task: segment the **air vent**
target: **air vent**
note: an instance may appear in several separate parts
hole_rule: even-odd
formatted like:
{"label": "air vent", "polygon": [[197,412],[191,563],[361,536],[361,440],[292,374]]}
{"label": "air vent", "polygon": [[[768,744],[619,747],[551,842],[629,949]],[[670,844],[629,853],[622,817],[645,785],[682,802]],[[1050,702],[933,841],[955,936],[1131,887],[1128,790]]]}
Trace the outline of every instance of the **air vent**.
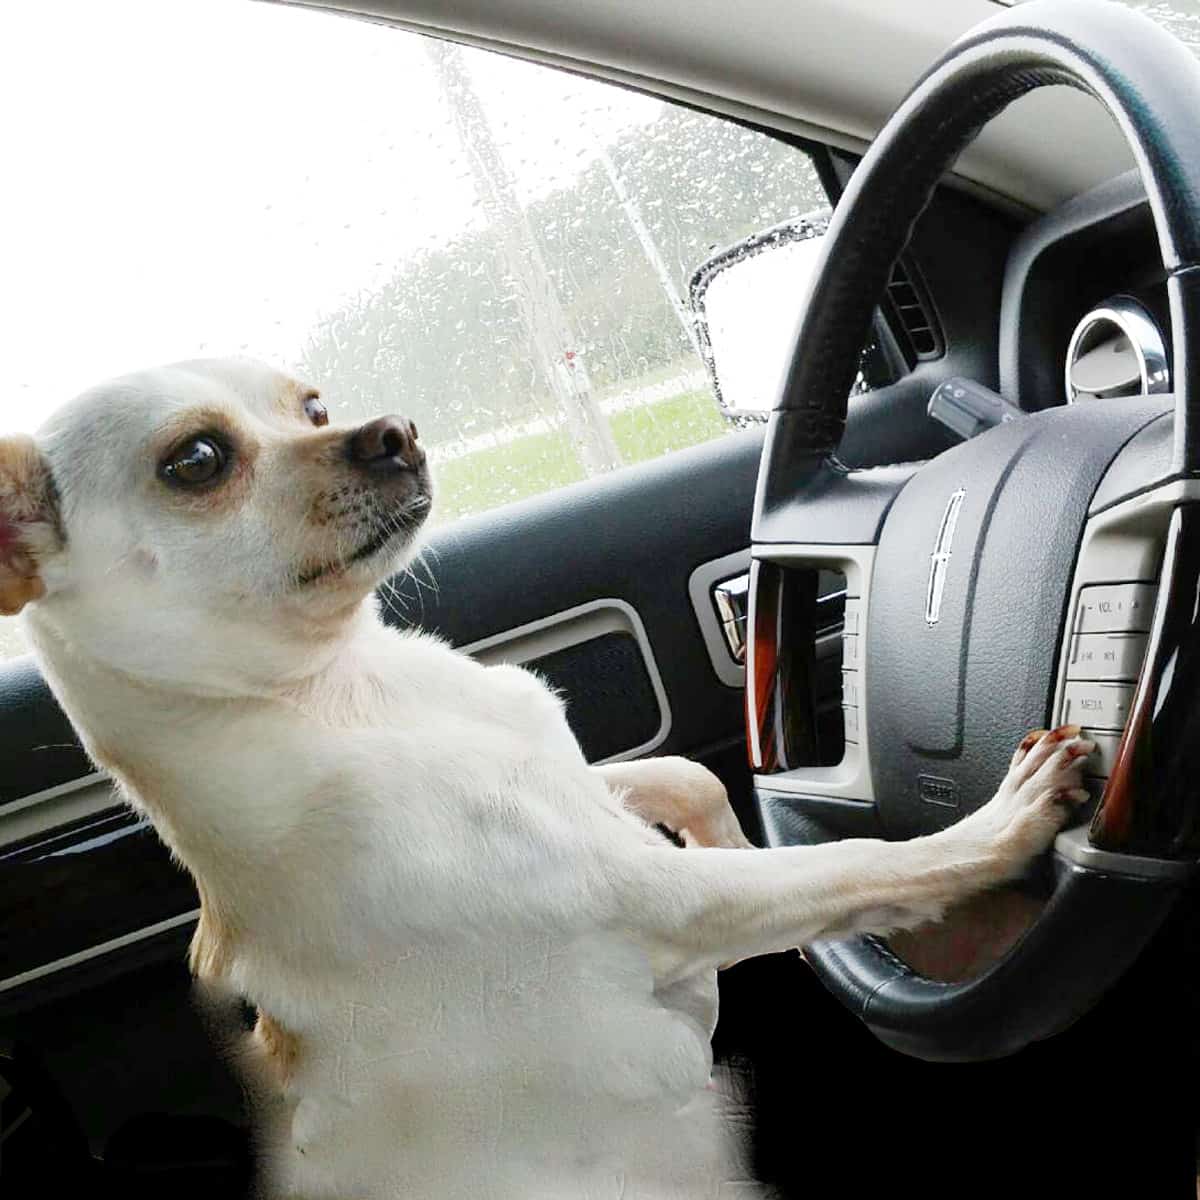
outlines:
{"label": "air vent", "polygon": [[901,350],[910,367],[919,361],[941,357],[944,351],[943,339],[927,295],[914,268],[900,260],[894,266],[886,288],[886,302],[892,326]]}

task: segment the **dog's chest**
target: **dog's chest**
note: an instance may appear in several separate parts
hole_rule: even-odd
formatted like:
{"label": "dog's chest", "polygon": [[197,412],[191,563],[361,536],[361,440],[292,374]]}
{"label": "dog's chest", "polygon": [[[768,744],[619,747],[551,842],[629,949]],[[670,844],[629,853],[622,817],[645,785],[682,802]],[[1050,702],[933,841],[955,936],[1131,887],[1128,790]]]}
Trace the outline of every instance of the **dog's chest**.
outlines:
{"label": "dog's chest", "polygon": [[692,1148],[698,1163],[718,1144],[715,1130],[706,1124],[704,1091],[710,1065],[706,1032],[655,996],[646,961],[634,948],[612,937],[593,935],[567,943],[535,938],[504,945],[468,944],[410,955],[358,985],[358,995],[345,994],[297,1061],[290,1126],[281,1136],[279,1189],[283,1195],[322,1195],[323,1181],[337,1181],[337,1195],[455,1197],[479,1194],[480,1181],[489,1181],[496,1197],[584,1197],[612,1182],[614,1164],[624,1163],[630,1177],[670,1175],[677,1168],[658,1159],[659,1148],[670,1147],[671,1157],[706,1130],[711,1150]]}
{"label": "dog's chest", "polygon": [[[372,691],[361,706],[362,723],[378,729],[419,728],[427,741],[451,757],[478,739],[504,743],[516,754],[545,753],[581,760],[577,741],[567,723],[562,701],[539,677],[520,667],[508,664],[485,666],[427,638],[392,638],[384,648],[395,658],[394,669],[382,672],[383,685]],[[337,720],[336,702],[332,719]]]}

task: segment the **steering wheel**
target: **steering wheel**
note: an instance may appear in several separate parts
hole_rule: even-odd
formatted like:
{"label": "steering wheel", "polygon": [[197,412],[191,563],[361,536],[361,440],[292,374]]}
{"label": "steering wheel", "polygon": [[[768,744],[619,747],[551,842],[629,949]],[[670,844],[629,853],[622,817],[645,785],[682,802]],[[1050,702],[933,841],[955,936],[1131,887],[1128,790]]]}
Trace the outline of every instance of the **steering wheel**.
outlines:
{"label": "steering wheel", "polygon": [[[1118,5],[1074,0],[1032,0],[978,26],[925,74],[878,136],[849,182],[830,225],[779,402],[769,421],[755,501],[747,690],[756,791],[771,844],[814,843],[871,830],[893,839],[934,832],[985,802],[1005,774],[1012,748],[1025,732],[1069,719],[1108,729],[1092,820],[1060,835],[1040,878],[1045,904],[1014,946],[976,978],[949,983],[923,977],[874,938],[815,943],[806,954],[825,984],[886,1043],[931,1060],[1001,1056],[1066,1027],[1128,967],[1184,889],[1200,849],[1200,802],[1185,759],[1200,726],[1200,421],[1200,67],[1185,48],[1151,21]],[[1052,408],[995,428],[920,465],[849,471],[836,460],[859,356],[890,270],[944,171],[987,121],[1031,89],[1058,83],[1084,90],[1106,107],[1131,146],[1148,197],[1166,274],[1172,326],[1174,395]],[[812,657],[811,606],[788,598],[823,567],[846,574],[846,744],[837,766],[806,765],[794,735],[797,680]],[[1136,435],[1158,437],[1163,468],[1148,481],[1120,453]],[[1121,643],[1126,683],[1095,664],[1095,636]]]}

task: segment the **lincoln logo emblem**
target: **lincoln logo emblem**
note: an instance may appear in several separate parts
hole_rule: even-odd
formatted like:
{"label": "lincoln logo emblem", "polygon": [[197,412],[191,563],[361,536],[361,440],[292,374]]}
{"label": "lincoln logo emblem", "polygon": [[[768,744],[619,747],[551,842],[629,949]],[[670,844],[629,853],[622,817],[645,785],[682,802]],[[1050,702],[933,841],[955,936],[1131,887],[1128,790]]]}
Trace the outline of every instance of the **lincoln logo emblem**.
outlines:
{"label": "lincoln logo emblem", "polygon": [[954,535],[965,492],[961,488],[951,495],[944,511],[931,559],[928,581],[925,620],[932,627],[939,622],[946,577],[948,571]]}

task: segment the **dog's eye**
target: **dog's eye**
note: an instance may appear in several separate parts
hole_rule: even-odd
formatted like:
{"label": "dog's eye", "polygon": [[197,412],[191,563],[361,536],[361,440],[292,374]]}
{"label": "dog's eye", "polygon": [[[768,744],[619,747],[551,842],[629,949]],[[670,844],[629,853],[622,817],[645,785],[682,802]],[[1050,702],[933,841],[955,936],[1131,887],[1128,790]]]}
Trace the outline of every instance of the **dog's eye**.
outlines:
{"label": "dog's eye", "polygon": [[181,445],[161,467],[161,475],[169,482],[184,485],[196,485],[210,482],[223,470],[226,460],[226,453],[218,443],[208,437],[201,437]]}
{"label": "dog's eye", "polygon": [[304,412],[314,426],[321,427],[328,424],[328,413],[326,407],[316,396],[305,398],[304,405]]}

